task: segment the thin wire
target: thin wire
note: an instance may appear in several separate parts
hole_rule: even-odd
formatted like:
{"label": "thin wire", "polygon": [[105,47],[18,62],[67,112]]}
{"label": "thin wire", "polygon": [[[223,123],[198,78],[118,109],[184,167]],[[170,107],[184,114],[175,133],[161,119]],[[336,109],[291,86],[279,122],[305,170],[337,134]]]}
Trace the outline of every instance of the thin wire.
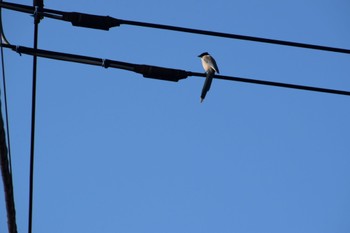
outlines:
{"label": "thin wire", "polygon": [[[317,87],[300,85],[294,84],[284,83],[269,81],[252,79],[237,77],[219,75],[215,75],[214,78],[223,80],[241,82],[255,84],[269,86],[281,87],[283,88],[296,89],[308,91],[319,92],[331,94],[350,96],[350,91],[338,90],[334,89],[330,89]],[[200,76],[205,77],[205,74],[201,73],[193,72],[189,72],[189,76]]]}
{"label": "thin wire", "polygon": [[[4,96],[5,108],[6,124],[6,128],[8,153],[9,167],[9,171],[11,175],[11,182],[12,180],[12,159],[11,152],[10,133],[9,124],[8,109],[8,105],[7,96],[6,85],[5,66],[3,48],[3,44],[9,44],[9,43],[4,33],[2,22],[2,9],[0,9],[0,32],[1,36],[0,40],[1,50],[1,60],[2,70],[3,82]],[[1,3],[4,1],[0,0]]]}
{"label": "thin wire", "polygon": [[[28,233],[32,233],[32,226],[33,204],[33,200],[34,178],[34,155],[35,137],[35,133],[36,99],[36,93],[37,71],[37,56],[33,54],[33,75],[32,94],[32,98],[31,131],[31,137],[30,160],[30,167],[29,190],[29,204],[28,227]],[[38,15],[38,11],[34,15],[34,43],[33,47],[35,52],[37,50],[38,42],[38,25],[40,20]],[[35,8],[38,10],[38,7]]]}
{"label": "thin wire", "polygon": [[17,233],[16,215],[14,199],[13,185],[12,180],[11,174],[9,170],[8,151],[6,144],[6,139],[3,119],[2,116],[1,100],[0,102],[0,155],[1,153],[0,160],[0,167],[1,173],[3,180],[5,196],[5,200],[7,213],[7,220],[8,229],[9,233]]}
{"label": "thin wire", "polygon": [[251,41],[265,43],[281,45],[295,47],[311,49],[316,50],[321,50],[331,52],[343,53],[350,54],[350,49],[346,49],[326,46],[317,45],[302,43],[272,39],[248,36],[226,33],[219,32],[188,28],[173,26],[158,24],[149,23],[126,20],[119,19],[119,24],[126,24],[136,26],[155,28],[160,29],[167,30],[178,31],[195,34],[199,34],[211,36],[227,38],[234,39]]}
{"label": "thin wire", "polygon": [[[4,143],[7,143],[7,151],[5,148],[5,154],[2,150],[3,156],[2,161],[3,169],[2,173],[4,181],[5,196],[6,206],[8,218],[8,228],[10,233],[17,233],[16,214],[14,198],[13,180],[12,171],[12,160],[11,151],[10,132],[9,125],[8,108],[7,93],[6,88],[5,61],[3,49],[3,43],[8,43],[5,36],[3,34],[2,26],[1,9],[0,12],[0,25],[1,23],[0,30],[1,36],[0,40],[1,50],[1,61],[3,81],[3,88],[5,108],[5,113],[6,121],[5,119],[6,129],[6,137],[4,137]],[[1,100],[0,102],[0,113],[1,111]],[[2,126],[3,128],[3,123]]]}
{"label": "thin wire", "polygon": [[[2,73],[3,79],[4,99],[5,106],[6,126],[6,131],[7,137],[9,160],[9,170],[11,174],[11,179],[12,177],[12,171],[11,152],[10,133],[9,126],[8,107],[7,95],[6,86],[5,65],[3,48],[3,44],[9,44],[9,42],[7,40],[3,31],[2,20],[2,9],[0,9],[0,30],[1,36],[0,40],[1,50],[1,57]],[[2,0],[0,1],[1,3],[2,1]]]}
{"label": "thin wire", "polygon": [[[11,175],[11,180],[12,178],[12,159],[11,152],[10,133],[9,125],[8,106],[7,96],[6,85],[5,67],[4,56],[3,48],[2,44],[3,44],[2,40],[0,40],[1,48],[1,63],[2,67],[3,85],[4,97],[5,109],[6,123],[5,121],[6,127],[7,143],[8,151],[9,169],[9,171]],[[1,11],[0,13],[1,15]]]}
{"label": "thin wire", "polygon": [[[144,27],[154,28],[196,34],[218,37],[250,41],[264,43],[274,44],[286,46],[304,48],[308,49],[317,50],[340,53],[350,54],[350,49],[341,48],[325,46],[280,40],[249,36],[227,33],[196,29],[181,27],[159,24],[127,20],[119,19],[106,16],[89,15],[87,14],[75,12],[66,12],[60,11],[44,8],[43,11],[45,17],[61,20],[70,21],[64,17],[68,14],[74,14],[79,20],[75,23],[83,23],[78,21],[84,19],[84,25],[74,25],[77,26],[82,26],[87,27],[94,28],[96,27],[89,27],[92,25],[103,23],[103,24],[107,22],[110,23],[110,27],[114,27],[123,24]],[[33,13],[34,9],[35,8],[24,5],[9,3],[8,2],[0,4],[5,8],[13,10],[20,11],[27,13]],[[90,26],[85,25],[87,20]]]}
{"label": "thin wire", "polygon": [[[10,144],[11,146],[10,140],[9,119],[8,115],[7,98],[6,88],[5,64],[4,59],[5,61],[3,50],[3,44],[10,45],[6,38],[4,34],[2,23],[2,9],[0,9],[0,32],[1,36],[0,41],[1,47],[2,67],[4,94],[5,107],[6,121],[7,146],[7,150],[5,147],[2,152],[4,155],[1,160],[3,166],[2,169],[2,173],[4,181],[4,186],[6,206],[8,219],[8,228],[10,233],[17,233],[16,214],[14,198],[13,179],[12,174],[11,153]],[[1,102],[0,100],[0,113],[1,111]],[[6,143],[6,139],[4,139],[4,143]],[[2,117],[0,115],[1,119],[2,122]],[[2,126],[3,128],[3,123]]]}

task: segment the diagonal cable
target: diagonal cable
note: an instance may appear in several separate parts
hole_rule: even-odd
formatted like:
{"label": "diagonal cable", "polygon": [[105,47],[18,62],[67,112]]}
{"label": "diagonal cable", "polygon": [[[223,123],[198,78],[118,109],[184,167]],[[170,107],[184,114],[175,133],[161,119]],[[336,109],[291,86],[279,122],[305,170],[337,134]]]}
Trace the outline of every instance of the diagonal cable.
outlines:
{"label": "diagonal cable", "polygon": [[[14,197],[14,192],[12,172],[11,157],[11,149],[9,125],[8,108],[7,103],[7,99],[5,71],[5,66],[3,48],[2,44],[9,44],[3,32],[1,20],[1,8],[0,11],[0,30],[1,36],[0,40],[1,50],[1,61],[3,81],[3,88],[5,107],[6,123],[6,133],[5,135],[4,122],[2,115],[1,99],[0,102],[0,168],[3,180],[6,207],[7,217],[7,221],[8,229],[9,233],[17,233],[16,214],[15,204]],[[7,146],[6,143],[6,135],[7,137]]]}

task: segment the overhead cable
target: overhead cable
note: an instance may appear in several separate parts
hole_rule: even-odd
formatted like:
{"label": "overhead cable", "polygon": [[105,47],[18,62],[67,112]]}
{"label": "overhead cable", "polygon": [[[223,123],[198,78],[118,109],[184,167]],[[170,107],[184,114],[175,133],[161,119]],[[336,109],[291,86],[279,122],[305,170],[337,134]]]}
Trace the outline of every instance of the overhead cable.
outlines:
{"label": "overhead cable", "polygon": [[[73,12],[66,12],[43,8],[42,15],[46,17],[71,22],[75,26],[85,27],[89,28],[105,30],[109,30],[110,28],[119,26],[123,24],[128,25],[168,30],[210,36],[242,40],[265,43],[272,44],[295,47],[317,50],[340,53],[350,54],[350,49],[348,49],[333,47],[318,45],[287,41],[272,39],[250,36],[219,32],[204,30],[181,27],[159,24],[127,20],[119,19],[108,16],[103,16]],[[1,2],[0,7],[23,12],[33,14],[35,9],[30,6],[23,5],[5,2]]]}
{"label": "overhead cable", "polygon": [[6,131],[8,152],[9,170],[12,176],[12,163],[11,152],[10,133],[8,107],[6,82],[5,67],[5,61],[2,43],[5,41],[1,40],[0,39],[1,53],[1,58],[2,76],[2,80],[3,92],[5,112],[5,119]]}
{"label": "overhead cable", "polygon": [[10,172],[8,156],[8,150],[6,144],[6,139],[3,119],[2,117],[1,100],[0,103],[0,168],[2,176],[4,187],[6,208],[7,214],[7,221],[8,229],[9,233],[17,233],[16,214],[14,198],[14,193],[12,177],[12,173]]}
{"label": "overhead cable", "polygon": [[[7,45],[3,45],[3,47],[11,49],[20,54],[35,55],[39,57],[85,64],[104,67],[105,68],[116,68],[135,72],[143,75],[143,77],[176,82],[182,79],[185,79],[190,76],[205,77],[204,73],[193,72],[184,70],[148,65],[130,63],[112,60],[86,56],[51,51],[39,49],[35,50],[34,49],[22,46]],[[326,93],[331,94],[343,95],[350,96],[350,91],[339,90],[316,87],[292,84],[260,80],[237,77],[219,75],[215,75],[214,78],[223,80],[240,82],[287,88]]]}
{"label": "overhead cable", "polygon": [[[6,126],[6,132],[4,126],[4,121],[2,115],[2,102],[0,99],[0,168],[2,176],[4,188],[4,192],[6,207],[7,217],[8,233],[17,233],[16,214],[14,195],[13,178],[12,173],[10,141],[9,122],[7,102],[7,98],[5,77],[5,73],[4,56],[2,44],[8,44],[8,43],[3,33],[1,33],[0,43],[1,47],[1,61],[3,80],[4,100],[5,104]],[[0,10],[0,24],[1,22],[1,8]],[[2,32],[2,25],[0,25],[0,31]],[[7,146],[6,143],[6,135],[7,137]]]}

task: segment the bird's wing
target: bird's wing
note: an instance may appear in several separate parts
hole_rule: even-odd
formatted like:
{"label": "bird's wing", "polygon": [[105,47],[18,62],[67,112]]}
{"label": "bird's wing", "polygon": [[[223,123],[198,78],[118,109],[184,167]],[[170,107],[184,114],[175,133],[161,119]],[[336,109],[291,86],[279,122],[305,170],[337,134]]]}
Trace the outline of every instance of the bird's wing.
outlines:
{"label": "bird's wing", "polygon": [[218,67],[214,58],[210,56],[205,56],[204,59],[205,63],[206,61],[208,65],[218,73],[219,73],[219,71]]}
{"label": "bird's wing", "polygon": [[213,62],[212,66],[214,70],[218,73],[220,73],[219,70],[219,69],[214,58],[212,58],[212,64]]}

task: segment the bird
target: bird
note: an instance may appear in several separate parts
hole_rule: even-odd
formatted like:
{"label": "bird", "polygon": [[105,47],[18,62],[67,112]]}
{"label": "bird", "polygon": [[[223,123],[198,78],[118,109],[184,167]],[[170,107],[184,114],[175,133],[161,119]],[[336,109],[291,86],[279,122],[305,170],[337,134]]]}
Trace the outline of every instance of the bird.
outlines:
{"label": "bird", "polygon": [[201,103],[202,103],[206,95],[209,90],[210,89],[214,74],[217,73],[219,74],[219,70],[215,60],[208,52],[205,52],[197,56],[201,58],[202,65],[206,73],[206,78],[202,89],[201,96]]}

